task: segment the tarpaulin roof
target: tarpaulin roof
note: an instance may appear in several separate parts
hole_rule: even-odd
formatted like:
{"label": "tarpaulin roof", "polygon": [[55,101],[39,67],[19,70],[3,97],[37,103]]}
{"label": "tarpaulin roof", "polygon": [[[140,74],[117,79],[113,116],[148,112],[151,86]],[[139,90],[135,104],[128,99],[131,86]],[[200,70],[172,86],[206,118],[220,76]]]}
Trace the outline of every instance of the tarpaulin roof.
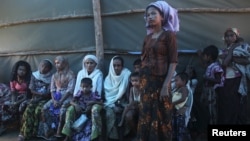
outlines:
{"label": "tarpaulin roof", "polygon": [[[44,58],[48,58],[52,60],[58,55],[65,55],[68,59],[72,69],[76,74],[81,67],[82,59],[86,53],[95,53],[96,49],[95,40],[95,33],[93,13],[93,5],[92,0],[27,0],[23,1],[15,0],[0,0],[0,56],[1,60],[0,79],[3,82],[8,82],[11,68],[16,61],[22,59],[27,61],[32,65],[32,69],[36,70],[39,61]],[[179,10],[180,26],[180,30],[177,34],[178,48],[185,55],[180,56],[178,69],[182,69],[187,63],[197,64],[196,55],[185,54],[200,49],[210,44],[214,44],[223,49],[224,45],[222,38],[224,32],[227,27],[238,27],[240,34],[248,43],[250,40],[250,19],[250,0],[228,0],[224,1],[220,0],[167,0],[168,3]],[[132,70],[132,61],[139,56],[136,54],[128,54],[128,52],[140,52],[143,39],[145,35],[145,22],[143,18],[145,7],[154,0],[100,0],[104,53],[105,62],[106,66],[104,72],[107,71],[109,62],[111,57],[116,54],[121,54],[125,59],[125,65]]]}

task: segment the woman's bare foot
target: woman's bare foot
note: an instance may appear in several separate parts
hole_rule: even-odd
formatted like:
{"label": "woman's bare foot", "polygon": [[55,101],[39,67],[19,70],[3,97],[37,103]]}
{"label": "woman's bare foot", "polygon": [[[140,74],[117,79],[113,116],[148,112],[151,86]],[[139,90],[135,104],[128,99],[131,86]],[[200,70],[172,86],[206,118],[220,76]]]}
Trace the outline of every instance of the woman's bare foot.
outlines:
{"label": "woman's bare foot", "polygon": [[63,141],[71,141],[69,139],[69,135],[68,137],[67,135]]}
{"label": "woman's bare foot", "polygon": [[118,125],[118,127],[120,127],[124,124],[123,123],[121,120]]}

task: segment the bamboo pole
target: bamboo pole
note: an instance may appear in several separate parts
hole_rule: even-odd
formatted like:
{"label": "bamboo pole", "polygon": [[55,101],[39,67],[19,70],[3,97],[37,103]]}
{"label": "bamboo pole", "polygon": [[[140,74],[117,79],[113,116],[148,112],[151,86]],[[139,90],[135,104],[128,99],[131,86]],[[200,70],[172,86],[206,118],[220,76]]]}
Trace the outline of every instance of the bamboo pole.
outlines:
{"label": "bamboo pole", "polygon": [[98,59],[99,63],[99,69],[103,71],[104,57],[103,39],[102,26],[101,11],[100,4],[100,0],[92,0],[93,6],[94,21],[95,33],[96,52],[96,55]]}
{"label": "bamboo pole", "polygon": [[[91,18],[94,16],[91,14],[85,14],[79,15],[75,14],[71,14],[69,15],[63,15],[55,17],[42,18],[36,19],[30,19],[21,21],[17,21],[5,23],[0,23],[0,28],[17,25],[34,23],[49,22],[66,20],[75,19],[80,19]],[[177,8],[179,13],[250,13],[250,8]],[[105,17],[106,16],[116,16],[129,14],[140,13],[144,13],[144,10],[146,9],[132,9],[134,10],[129,10],[114,12],[107,13],[103,13],[101,16]]]}

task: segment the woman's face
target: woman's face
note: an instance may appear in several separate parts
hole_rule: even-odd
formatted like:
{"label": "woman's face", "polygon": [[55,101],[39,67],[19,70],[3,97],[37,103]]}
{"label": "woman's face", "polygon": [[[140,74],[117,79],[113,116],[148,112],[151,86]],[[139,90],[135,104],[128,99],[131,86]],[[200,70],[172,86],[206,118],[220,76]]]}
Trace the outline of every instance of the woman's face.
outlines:
{"label": "woman's face", "polygon": [[237,38],[236,34],[232,31],[227,31],[225,34],[224,38],[225,40],[225,44],[226,42],[227,46],[231,45],[231,44],[236,42]]}
{"label": "woman's face", "polygon": [[113,62],[114,72],[115,70],[116,75],[120,75],[123,68],[121,60],[117,59],[114,59]]}
{"label": "woman's face", "polygon": [[86,69],[88,73],[92,73],[94,70],[96,66],[97,65],[95,61],[91,59],[86,59],[84,62],[84,66]]}
{"label": "woman's face", "polygon": [[17,70],[17,75],[20,77],[24,77],[26,75],[27,71],[26,67],[24,66],[19,66]]}
{"label": "woman's face", "polygon": [[146,14],[146,18],[147,22],[149,25],[150,26],[154,26],[159,25],[161,26],[163,18],[162,17],[159,11],[154,7],[149,7],[147,10]]}
{"label": "woman's face", "polygon": [[41,74],[45,74],[49,72],[50,70],[49,66],[48,65],[45,61],[42,61],[39,65],[39,70]]}
{"label": "woman's face", "polygon": [[63,70],[65,66],[63,60],[61,59],[56,59],[55,62],[55,66],[57,70],[58,71],[59,71]]}

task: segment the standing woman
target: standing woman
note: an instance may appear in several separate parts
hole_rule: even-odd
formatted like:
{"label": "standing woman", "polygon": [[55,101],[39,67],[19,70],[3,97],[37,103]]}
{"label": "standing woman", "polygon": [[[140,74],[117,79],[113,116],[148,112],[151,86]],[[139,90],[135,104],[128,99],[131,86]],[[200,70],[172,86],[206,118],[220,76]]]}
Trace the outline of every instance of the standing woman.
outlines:
{"label": "standing woman", "polygon": [[158,141],[162,140],[167,141],[172,141],[172,128],[171,124],[172,120],[172,112],[173,108],[171,100],[171,80],[176,68],[178,58],[176,38],[176,32],[179,31],[179,22],[177,12],[177,10],[173,8],[164,1],[156,1],[148,5],[145,11],[146,26],[148,29],[148,34],[144,40],[141,57],[142,62],[141,75],[141,86],[142,90],[139,113],[139,118],[137,136],[137,141]]}
{"label": "standing woman", "polygon": [[243,43],[240,41],[239,33],[237,29],[235,28],[227,28],[224,34],[224,39],[226,46],[225,50],[224,48],[221,55],[220,54],[220,59],[222,59],[222,65],[225,71],[225,80],[224,87],[222,91],[221,95],[219,95],[218,108],[219,124],[247,124],[247,89],[247,84],[242,83],[241,79],[245,79],[246,75],[240,70],[238,64],[245,65],[250,64],[249,59],[243,56],[241,57],[234,56],[237,47],[239,46],[244,47]]}

